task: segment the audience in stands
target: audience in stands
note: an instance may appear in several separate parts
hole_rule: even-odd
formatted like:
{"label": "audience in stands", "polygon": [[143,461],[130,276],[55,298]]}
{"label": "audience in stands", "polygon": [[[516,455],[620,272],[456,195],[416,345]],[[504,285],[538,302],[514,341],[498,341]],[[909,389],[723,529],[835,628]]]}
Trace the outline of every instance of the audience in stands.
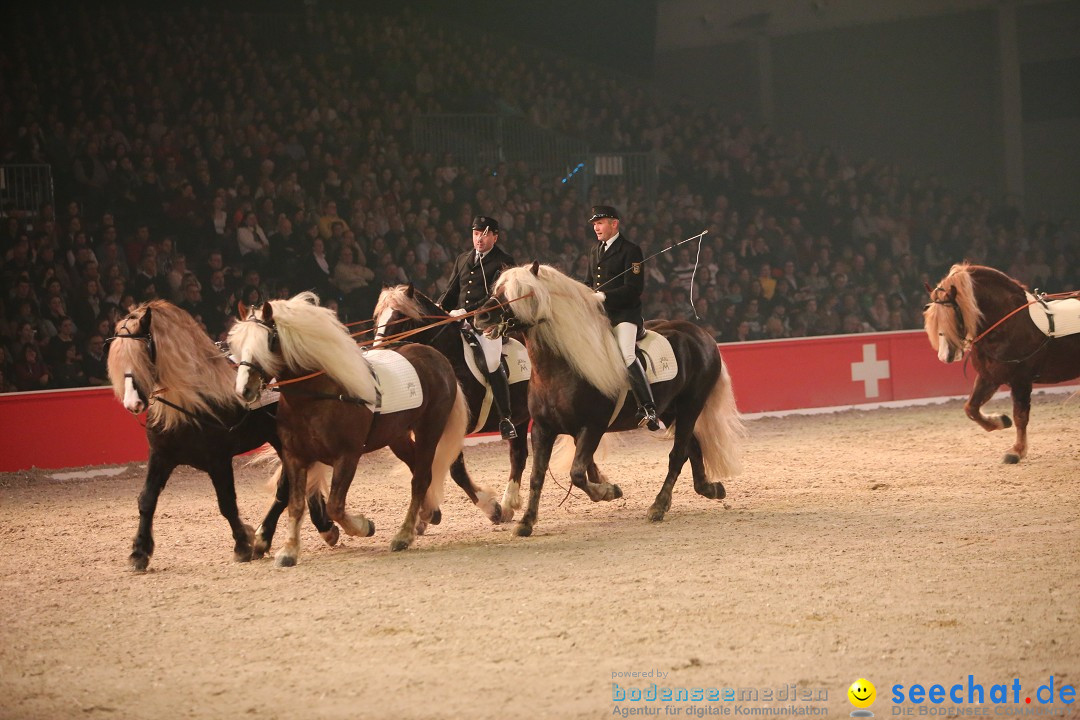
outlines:
{"label": "audience in stands", "polygon": [[[256,302],[312,288],[346,320],[369,318],[381,284],[410,281],[435,299],[446,289],[452,258],[468,246],[473,215],[497,217],[515,258],[548,262],[583,279],[591,240],[586,209],[598,203],[617,206],[647,257],[646,317],[685,317],[706,326],[720,342],[918,328],[923,281],[935,281],[960,259],[994,265],[1032,286],[1059,291],[1080,287],[1080,235],[1071,222],[1024,218],[1013,198],[995,203],[979,192],[960,196],[937,179],[905,176],[898,167],[810,148],[800,132],[785,137],[718,108],[658,101],[644,87],[539,51],[505,46],[492,36],[458,33],[408,11],[384,17],[309,5],[286,17],[186,8],[164,12],[81,5],[62,17],[28,9],[0,31],[5,113],[0,162],[50,164],[57,200],[30,213],[0,207],[0,391],[105,384],[104,340],[131,305],[158,297],[172,300],[198,318],[216,340],[227,332],[239,301]],[[654,198],[629,185],[581,188],[579,175],[564,181],[494,157],[464,158],[412,144],[411,120],[423,113],[473,112],[490,106],[538,126],[587,140],[594,151],[652,151],[660,174]],[[707,229],[701,240],[670,246]]]}

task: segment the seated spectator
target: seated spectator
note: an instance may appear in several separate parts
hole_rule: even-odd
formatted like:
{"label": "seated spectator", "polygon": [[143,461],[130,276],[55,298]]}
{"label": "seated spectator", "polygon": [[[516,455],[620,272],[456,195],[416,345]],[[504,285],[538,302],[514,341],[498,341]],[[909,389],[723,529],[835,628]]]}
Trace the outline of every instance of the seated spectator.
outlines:
{"label": "seated spectator", "polygon": [[95,332],[88,337],[85,351],[82,356],[82,368],[87,384],[91,386],[106,386],[110,384],[107,368],[107,357],[105,353],[104,338],[99,332]]}
{"label": "seated spectator", "polygon": [[74,342],[66,346],[62,362],[52,365],[53,379],[56,388],[68,388],[83,387],[87,385],[85,372],[82,367],[82,359]]}
{"label": "seated spectator", "polygon": [[19,359],[15,364],[15,384],[18,390],[25,391],[50,389],[54,387],[49,369],[46,364],[40,357],[38,349],[35,343],[28,343],[23,348]]}

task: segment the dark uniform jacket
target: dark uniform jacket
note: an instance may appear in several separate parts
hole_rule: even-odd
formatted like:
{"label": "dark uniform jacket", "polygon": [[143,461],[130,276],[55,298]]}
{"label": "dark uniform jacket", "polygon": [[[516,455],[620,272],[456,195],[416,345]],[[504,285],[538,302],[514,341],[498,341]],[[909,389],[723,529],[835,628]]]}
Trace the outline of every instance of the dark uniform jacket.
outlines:
{"label": "dark uniform jacket", "polygon": [[634,323],[641,332],[643,323],[641,296],[644,289],[643,253],[639,246],[627,240],[620,234],[614,241],[609,249],[601,255],[602,244],[597,242],[590,252],[590,277],[585,280],[590,287],[605,294],[604,308],[613,326],[622,322]]}
{"label": "dark uniform jacket", "polygon": [[496,244],[484,257],[482,262],[477,262],[475,249],[463,253],[457,257],[451,278],[439,304],[446,311],[462,308],[470,312],[479,308],[489,297],[493,287],[503,269],[517,265],[514,259]]}

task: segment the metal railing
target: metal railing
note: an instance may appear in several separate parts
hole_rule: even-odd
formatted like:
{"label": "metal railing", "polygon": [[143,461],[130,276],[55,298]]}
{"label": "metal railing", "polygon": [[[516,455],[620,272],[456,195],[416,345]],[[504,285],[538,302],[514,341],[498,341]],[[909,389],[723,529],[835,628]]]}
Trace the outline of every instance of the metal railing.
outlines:
{"label": "metal railing", "polygon": [[5,215],[37,216],[44,204],[54,204],[54,186],[51,166],[44,164],[0,164],[0,211]]}
{"label": "metal railing", "polygon": [[[598,190],[602,198],[631,195],[639,187],[643,189],[646,199],[650,202],[655,200],[658,182],[657,160],[654,154],[645,152],[626,153],[608,153],[590,154],[583,170],[584,176],[583,187]],[[619,192],[620,186],[625,186],[626,192]]]}

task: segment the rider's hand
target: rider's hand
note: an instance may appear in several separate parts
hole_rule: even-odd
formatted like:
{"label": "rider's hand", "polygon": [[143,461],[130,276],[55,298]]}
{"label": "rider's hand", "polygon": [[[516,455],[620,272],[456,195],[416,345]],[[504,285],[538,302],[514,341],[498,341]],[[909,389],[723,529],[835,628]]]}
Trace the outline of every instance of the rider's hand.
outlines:
{"label": "rider's hand", "polygon": [[460,317],[468,313],[464,308],[458,308],[450,311],[448,316],[455,318]]}
{"label": "rider's hand", "polygon": [[606,294],[601,291],[597,291],[596,290],[595,295],[597,298],[601,303],[605,302],[606,298]]}

